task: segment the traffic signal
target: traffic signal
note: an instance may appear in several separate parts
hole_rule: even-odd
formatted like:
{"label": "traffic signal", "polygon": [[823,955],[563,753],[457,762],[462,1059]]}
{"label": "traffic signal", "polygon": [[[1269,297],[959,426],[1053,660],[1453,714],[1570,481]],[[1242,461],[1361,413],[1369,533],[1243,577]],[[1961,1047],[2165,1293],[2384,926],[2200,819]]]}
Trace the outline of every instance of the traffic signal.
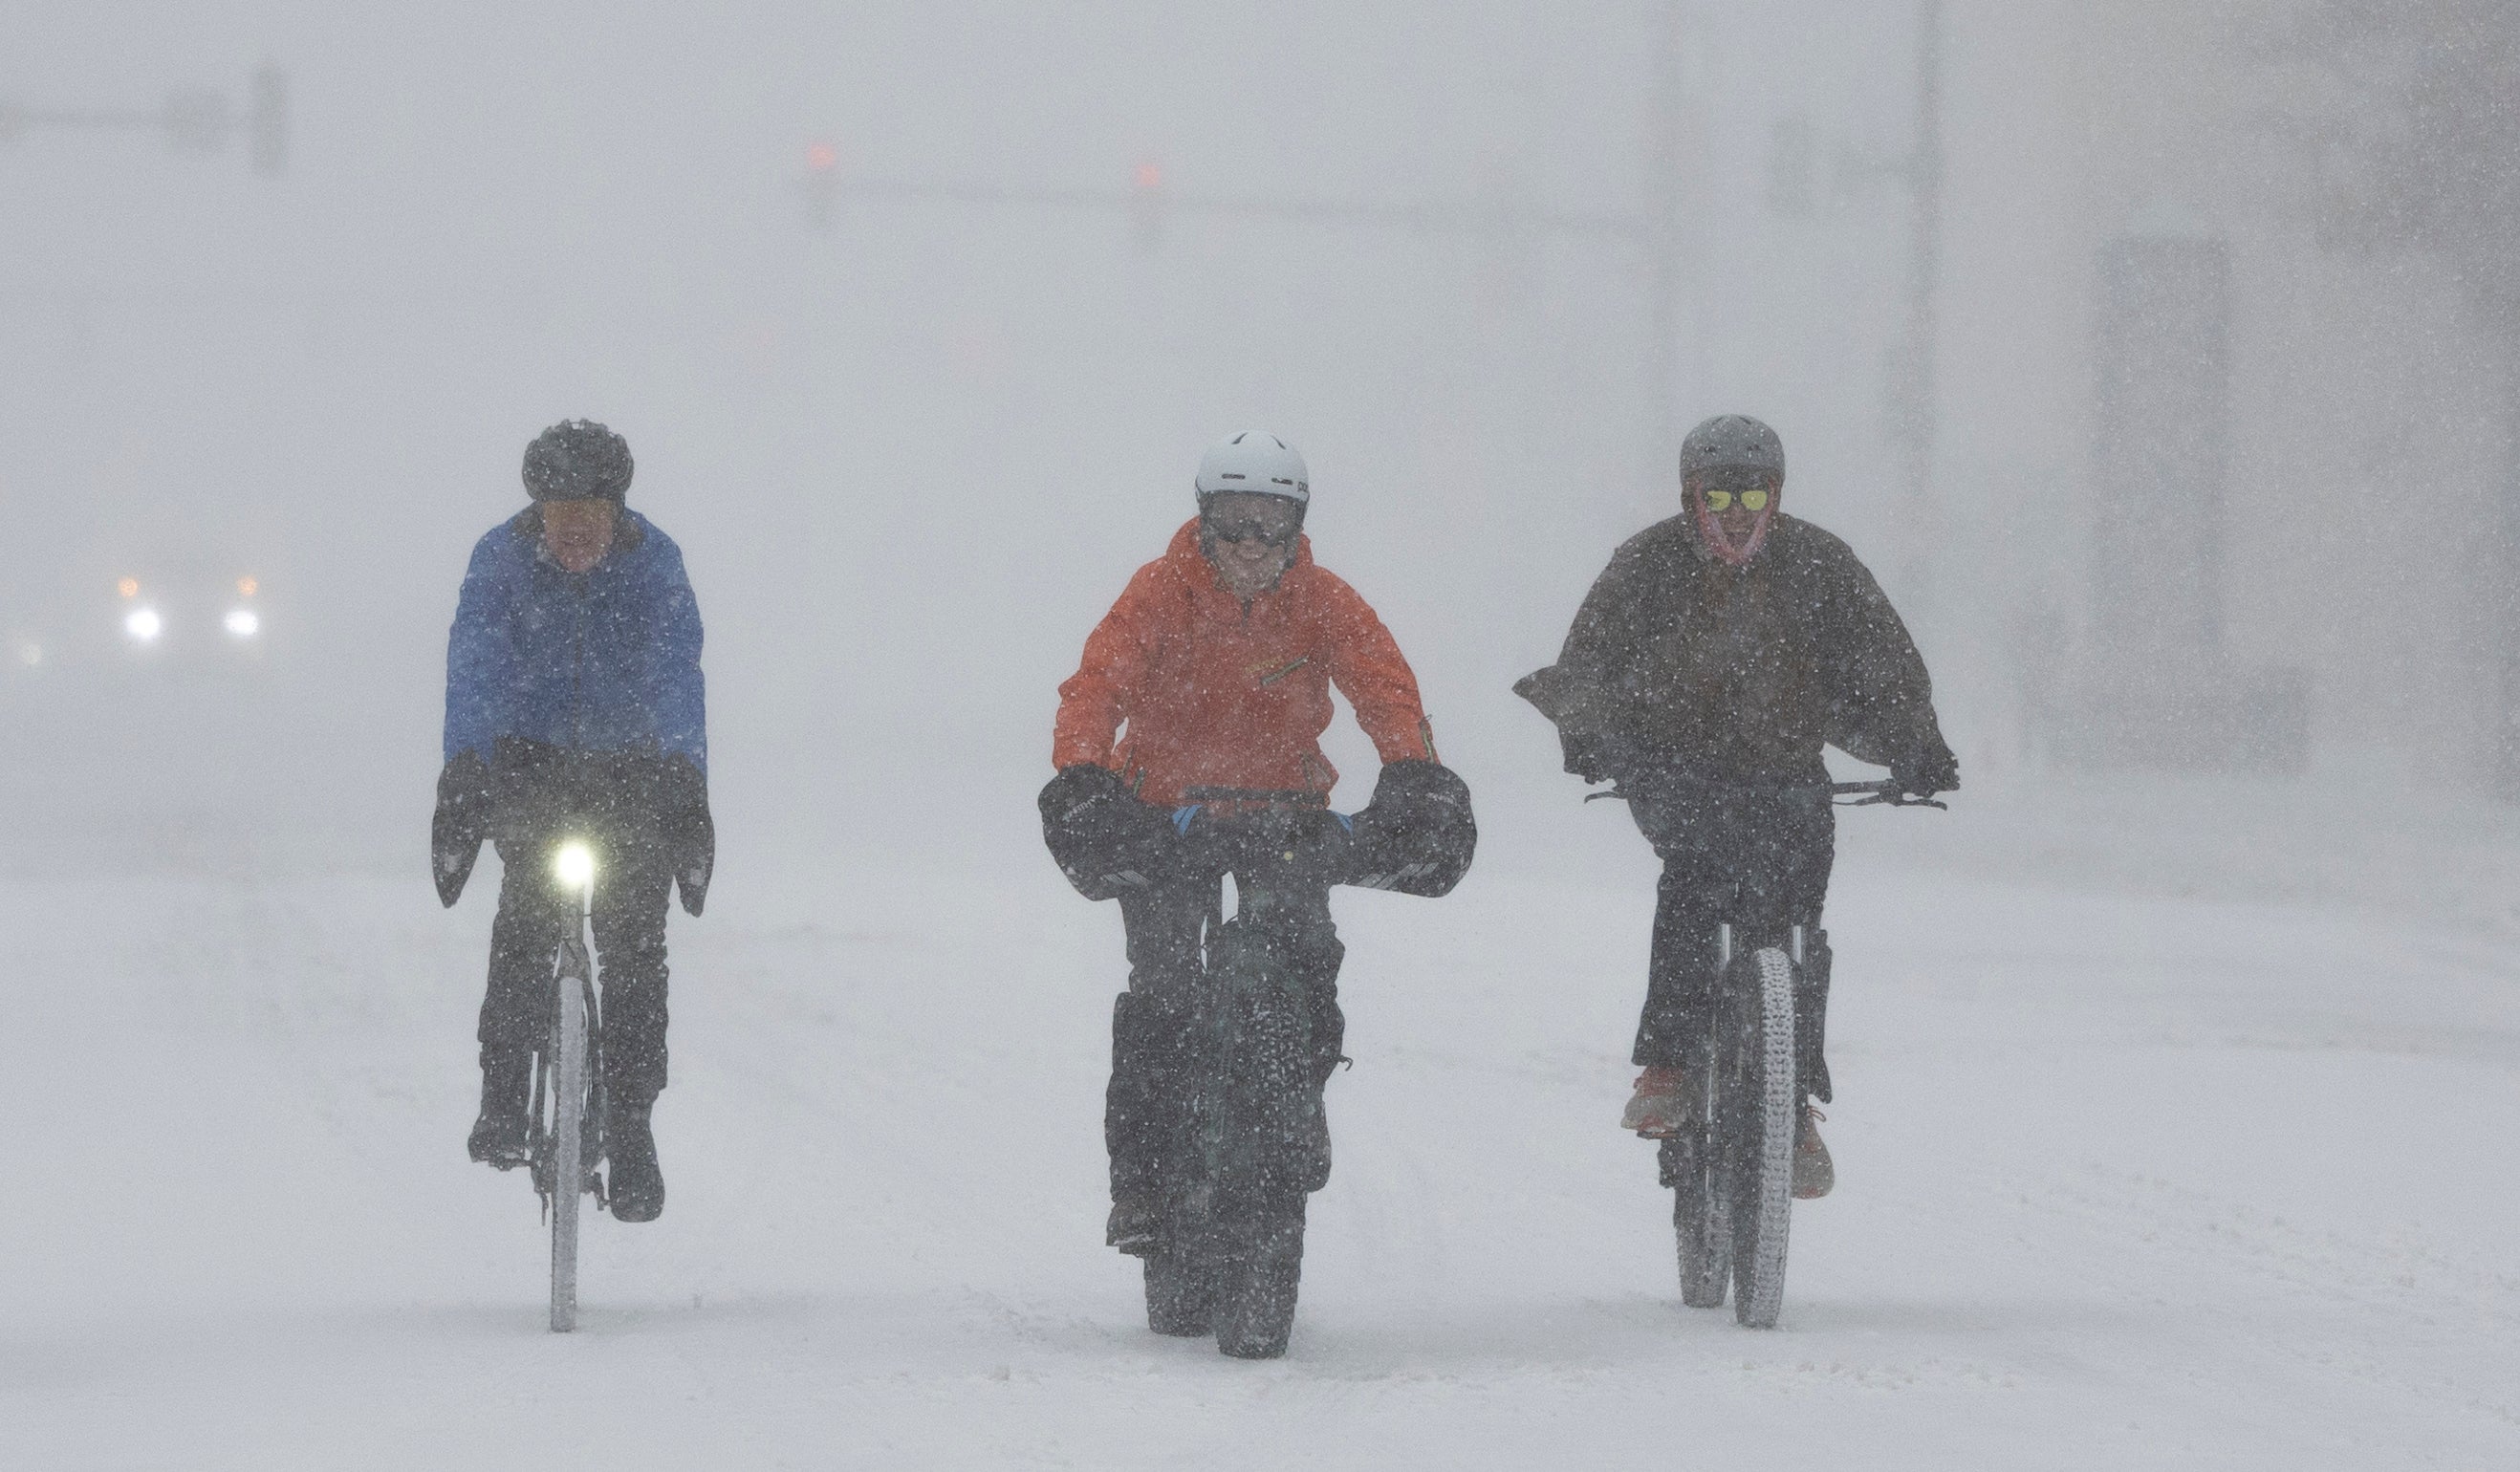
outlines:
{"label": "traffic signal", "polygon": [[1141,245],[1150,248],[1159,244],[1163,233],[1165,209],[1163,174],[1159,163],[1142,160],[1133,170],[1130,203],[1133,234]]}
{"label": "traffic signal", "polygon": [[833,221],[839,195],[839,150],[835,144],[825,140],[818,140],[808,144],[805,156],[806,173],[801,185],[809,224],[817,229],[828,229]]}

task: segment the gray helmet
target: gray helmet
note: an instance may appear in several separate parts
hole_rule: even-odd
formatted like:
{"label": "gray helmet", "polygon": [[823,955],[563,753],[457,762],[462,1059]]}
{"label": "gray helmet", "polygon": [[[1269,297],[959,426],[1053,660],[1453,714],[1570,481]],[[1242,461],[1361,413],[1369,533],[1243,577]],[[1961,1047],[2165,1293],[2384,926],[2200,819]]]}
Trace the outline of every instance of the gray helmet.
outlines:
{"label": "gray helmet", "polygon": [[1771,427],[1757,419],[1738,415],[1722,415],[1704,421],[1688,434],[1680,454],[1680,471],[1684,480],[1702,470],[1718,468],[1746,468],[1772,472],[1781,481],[1786,468],[1780,439]]}
{"label": "gray helmet", "polygon": [[603,424],[587,420],[570,420],[548,427],[530,443],[521,466],[524,485],[533,501],[603,499],[622,503],[633,476],[634,464],[625,440]]}

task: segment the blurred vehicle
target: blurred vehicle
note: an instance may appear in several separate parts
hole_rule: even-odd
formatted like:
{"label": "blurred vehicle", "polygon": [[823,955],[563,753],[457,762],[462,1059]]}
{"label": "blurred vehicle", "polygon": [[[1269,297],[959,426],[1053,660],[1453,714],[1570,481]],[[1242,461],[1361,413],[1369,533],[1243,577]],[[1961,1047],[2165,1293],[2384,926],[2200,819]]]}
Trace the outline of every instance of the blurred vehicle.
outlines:
{"label": "blurred vehicle", "polygon": [[95,558],[68,558],[20,578],[0,605],[0,653],[13,680],[59,679],[77,681],[153,671],[236,675],[258,668],[270,650],[276,625],[271,596],[256,565],[248,557],[190,553],[130,556],[111,563]]}

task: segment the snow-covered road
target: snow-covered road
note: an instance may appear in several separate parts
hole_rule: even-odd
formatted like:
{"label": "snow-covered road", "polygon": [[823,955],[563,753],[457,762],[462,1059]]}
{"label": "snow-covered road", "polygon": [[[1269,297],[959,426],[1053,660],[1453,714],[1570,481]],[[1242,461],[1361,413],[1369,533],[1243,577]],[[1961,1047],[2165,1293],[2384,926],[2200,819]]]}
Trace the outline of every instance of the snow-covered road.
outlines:
{"label": "snow-covered road", "polygon": [[2520,1137],[2520,954],[2483,930],[2286,904],[2162,898],[1955,874],[1852,844],[1834,897],[1837,1195],[1797,1212],[1784,1324],[1764,1335],[1678,1305],[1667,1208],[1647,1147],[1616,1134],[1650,893],[1641,855],[1556,880],[1503,866],[1440,905],[1366,893],[1342,897],[1352,1069],[1331,1085],[1337,1173],[1319,1198],[1291,1356],[1256,1365],[1144,1331],[1133,1266],[1102,1248],[1101,1097],[1117,916],[1070,896],[1036,854],[984,872],[835,860],[774,875],[733,868],[702,923],[676,918],[675,1082],[657,1111],[669,1209],[652,1227],[590,1227],[582,1334],[542,1332],[543,1242],[528,1185],[463,1161],[487,889],[445,916],[419,877],[12,879],[0,988],[0,1467],[1129,1466],[2343,1468],[2520,1466],[2520,1292],[2511,1140]]}

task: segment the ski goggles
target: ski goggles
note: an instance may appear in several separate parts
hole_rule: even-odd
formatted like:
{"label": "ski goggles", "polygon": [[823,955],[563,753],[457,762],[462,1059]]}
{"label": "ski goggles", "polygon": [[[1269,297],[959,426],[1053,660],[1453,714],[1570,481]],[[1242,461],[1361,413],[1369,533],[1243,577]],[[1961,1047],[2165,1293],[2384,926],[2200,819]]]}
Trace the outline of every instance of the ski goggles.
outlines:
{"label": "ski goggles", "polygon": [[1709,489],[1702,493],[1707,507],[1710,511],[1719,513],[1731,510],[1736,501],[1742,509],[1752,513],[1764,512],[1772,505],[1773,493],[1762,487],[1737,492],[1719,489]]}
{"label": "ski goggles", "polygon": [[1282,523],[1254,518],[1216,516],[1203,518],[1204,531],[1220,543],[1235,543],[1257,541],[1267,546],[1281,548],[1291,545],[1301,533],[1301,518]]}

